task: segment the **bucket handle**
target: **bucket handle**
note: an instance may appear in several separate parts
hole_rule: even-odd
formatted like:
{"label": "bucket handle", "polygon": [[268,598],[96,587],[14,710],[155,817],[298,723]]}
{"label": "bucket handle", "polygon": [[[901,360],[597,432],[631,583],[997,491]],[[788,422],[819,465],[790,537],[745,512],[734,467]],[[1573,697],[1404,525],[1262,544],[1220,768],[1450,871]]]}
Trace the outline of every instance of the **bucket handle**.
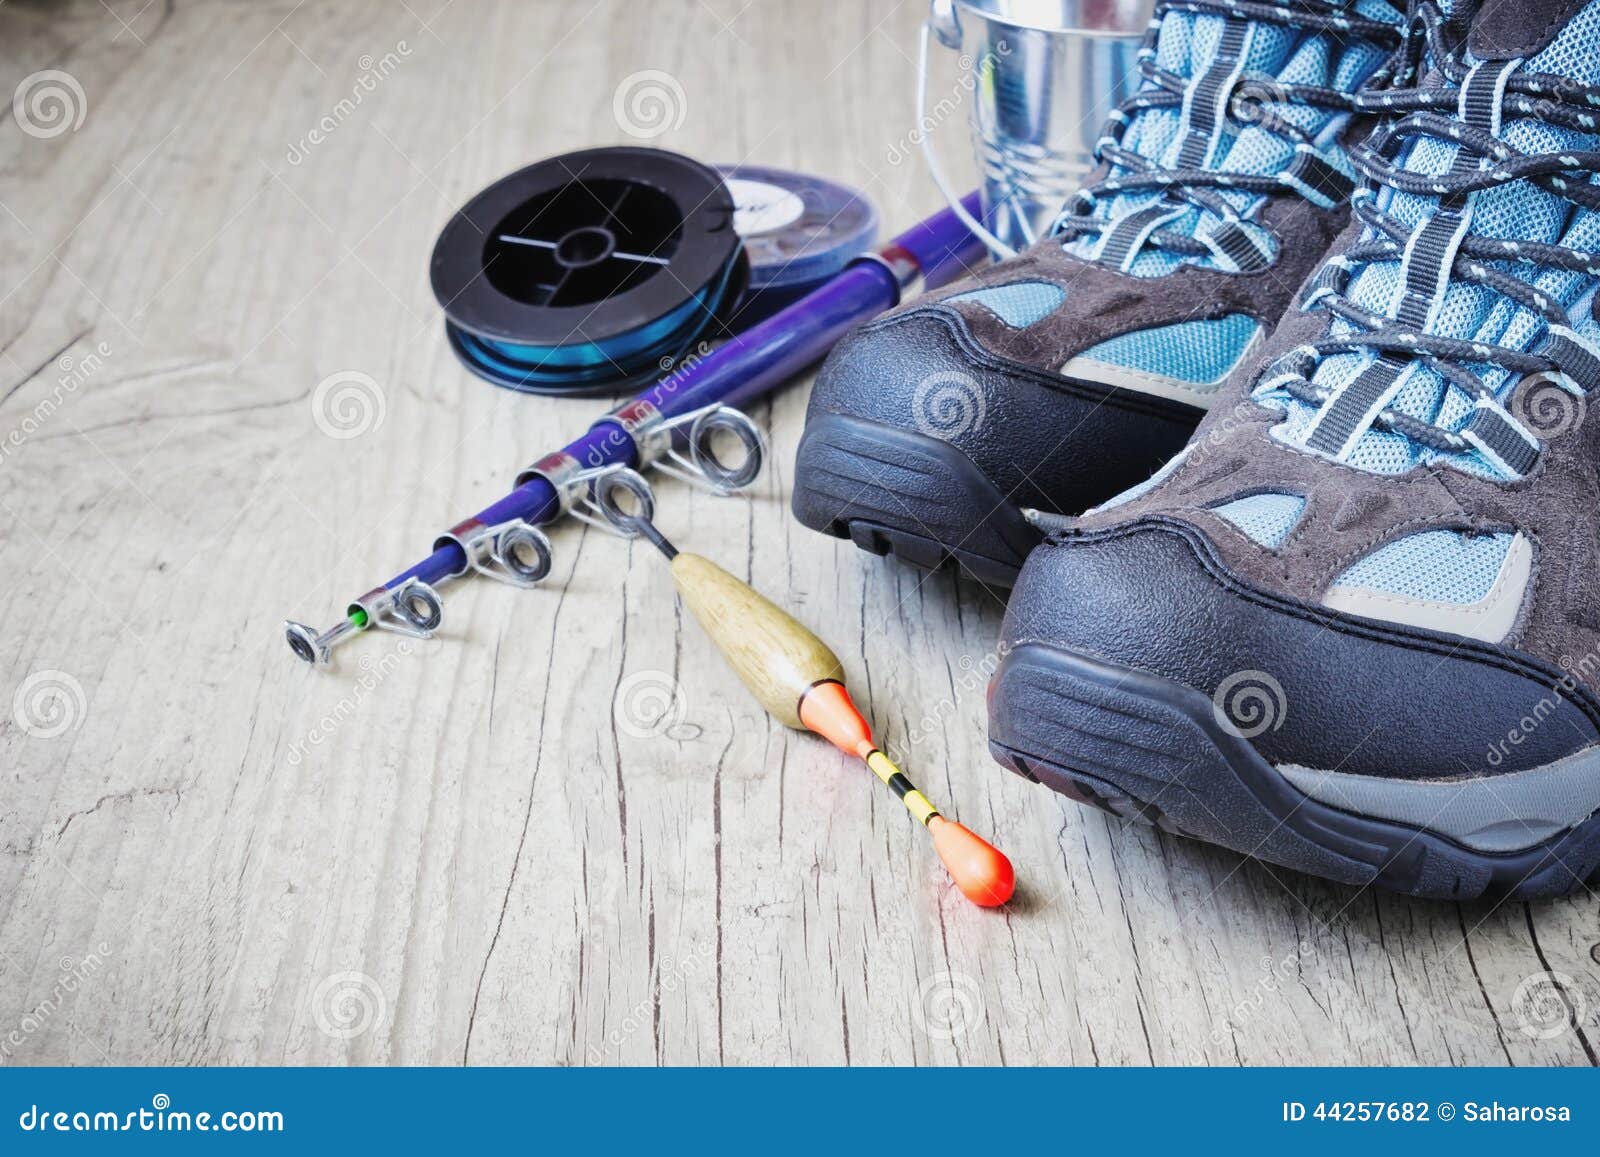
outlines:
{"label": "bucket handle", "polygon": [[[930,176],[952,211],[973,234],[978,237],[997,259],[1003,260],[1015,257],[1016,251],[999,238],[965,208],[945,178],[932,143],[932,131],[924,131],[921,135],[920,145]],[[924,21],[920,30],[916,93],[915,125],[927,124],[926,107],[929,48],[931,30],[929,21]]]}

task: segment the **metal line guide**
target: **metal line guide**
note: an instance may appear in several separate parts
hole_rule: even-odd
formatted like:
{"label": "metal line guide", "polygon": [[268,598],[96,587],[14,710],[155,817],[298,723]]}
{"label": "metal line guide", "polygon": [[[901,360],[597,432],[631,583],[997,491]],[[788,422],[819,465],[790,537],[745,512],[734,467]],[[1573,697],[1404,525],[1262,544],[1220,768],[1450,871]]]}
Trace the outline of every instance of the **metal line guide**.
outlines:
{"label": "metal line guide", "polygon": [[[765,440],[749,416],[726,405],[714,404],[671,418],[647,400],[637,399],[597,422],[593,431],[631,443],[637,467],[616,463],[588,466],[564,449],[539,460],[516,476],[517,489],[540,481],[556,493],[555,509],[536,516],[513,518],[491,524],[474,516],[434,539],[433,551],[455,551],[462,561],[431,584],[416,575],[388,587],[378,587],[348,604],[346,618],[323,633],[295,620],[284,623],[287,642],[296,655],[307,662],[329,664],[332,648],[370,625],[418,638],[431,638],[443,621],[443,601],[436,587],[475,572],[516,587],[538,586],[553,570],[554,548],[540,525],[567,515],[618,537],[636,537],[635,514],[648,524],[657,509],[653,487],[640,471],[651,467],[722,496],[747,488],[758,477],[766,456]],[[732,435],[743,455],[730,465],[715,448],[719,435]],[[630,496],[637,510],[623,510],[618,492]]]}

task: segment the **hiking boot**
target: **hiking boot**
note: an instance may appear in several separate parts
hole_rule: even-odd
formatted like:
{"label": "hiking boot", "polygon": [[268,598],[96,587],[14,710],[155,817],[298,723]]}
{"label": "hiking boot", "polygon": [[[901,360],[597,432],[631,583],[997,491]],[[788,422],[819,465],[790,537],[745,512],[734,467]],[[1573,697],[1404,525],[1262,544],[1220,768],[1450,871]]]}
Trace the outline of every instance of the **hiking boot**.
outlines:
{"label": "hiking boot", "polygon": [[1046,237],[1017,256],[870,322],[840,343],[818,374],[796,463],[793,510],[803,524],[927,567],[954,560],[983,582],[1008,586],[1039,535],[1023,516],[1024,508],[1076,513],[1147,477],[1185,443],[1231,370],[1250,360],[1345,222],[1355,175],[1346,154],[1355,90],[1381,67],[1399,42],[1400,13],[1386,1],[1250,3],[1185,0],[1159,4],[1140,59],[1141,84],[1113,117],[1095,151],[1101,163]]}
{"label": "hiking boot", "polygon": [[990,749],[1004,765],[1078,799],[1316,876],[1432,897],[1545,896],[1581,888],[1600,866],[1600,427],[1588,408],[1600,381],[1600,196],[1595,109],[1600,99],[1600,3],[1491,0],[1483,5],[1418,3],[1394,86],[1360,101],[1395,116],[1350,155],[1363,175],[1350,228],[1272,336],[1258,370],[1240,373],[1184,451],[1147,484],[1055,529],[1025,566],[1006,615],[1005,657],[990,690]]}

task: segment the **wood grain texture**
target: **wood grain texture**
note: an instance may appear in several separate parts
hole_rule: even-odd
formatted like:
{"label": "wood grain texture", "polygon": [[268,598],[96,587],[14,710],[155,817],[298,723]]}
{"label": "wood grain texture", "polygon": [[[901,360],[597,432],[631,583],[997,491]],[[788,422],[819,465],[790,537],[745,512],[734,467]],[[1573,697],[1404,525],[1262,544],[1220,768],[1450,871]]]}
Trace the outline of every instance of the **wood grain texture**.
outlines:
{"label": "wood grain texture", "polygon": [[[65,1063],[1595,1063],[1600,1040],[1600,899],[1493,907],[1418,903],[1308,880],[1081,808],[998,770],[985,755],[983,694],[1003,607],[975,583],[891,565],[796,526],[785,508],[806,383],[755,409],[773,439],[773,466],[748,498],[724,499],[662,484],[661,529],[826,630],[882,742],[928,793],[1012,855],[1020,896],[1005,912],[979,911],[956,894],[902,807],[824,743],[767,720],[674,599],[671,577],[648,547],[564,526],[552,583],[535,593],[479,582],[449,591],[444,641],[419,648],[390,635],[359,639],[327,675],[292,661],[279,635],[285,615],[325,625],[347,600],[414,557],[434,533],[499,494],[518,467],[584,428],[597,405],[516,397],[468,378],[448,352],[425,274],[432,240],[455,207],[490,180],[539,156],[602,143],[634,143],[612,107],[627,78],[656,69],[682,89],[659,144],[703,157],[803,168],[865,187],[896,229],[937,204],[908,149],[917,0],[582,2],[254,0],[14,2],[0,6],[0,97],[45,69],[71,74],[88,104],[81,125],[47,138],[0,124],[0,623],[0,1058]],[[1530,1022],[1529,993],[1558,973],[1579,1024]],[[369,391],[346,438],[316,388],[336,375]],[[964,125],[950,123],[946,155],[962,152]]]}
{"label": "wood grain texture", "polygon": [[843,679],[844,672],[839,658],[810,628],[710,560],[694,553],[680,553],[672,560],[671,570],[681,598],[734,673],[773,718],[791,728],[804,729],[798,706],[802,698],[818,681]]}

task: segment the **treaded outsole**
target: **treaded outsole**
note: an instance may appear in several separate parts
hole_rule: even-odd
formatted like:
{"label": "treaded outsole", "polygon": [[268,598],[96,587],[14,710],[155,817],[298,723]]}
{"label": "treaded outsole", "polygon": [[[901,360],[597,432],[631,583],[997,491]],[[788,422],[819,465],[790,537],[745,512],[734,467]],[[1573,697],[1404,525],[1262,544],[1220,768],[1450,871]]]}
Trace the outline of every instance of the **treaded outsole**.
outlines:
{"label": "treaded outsole", "polygon": [[924,569],[958,567],[986,585],[1007,588],[1013,586],[1025,557],[1042,538],[1021,513],[961,450],[947,442],[917,432],[847,415],[821,414],[809,421],[797,452],[792,507],[796,518],[809,528],[854,542],[857,546],[880,556],[891,555]]}
{"label": "treaded outsole", "polygon": [[1078,801],[1298,871],[1352,885],[1374,884],[1410,896],[1461,901],[1482,898],[1523,900],[1567,894],[1600,875],[1600,812],[1561,834],[1518,852],[1495,854],[1471,850],[1436,832],[1342,810],[1314,800],[1297,790],[1244,739],[1222,727],[1206,694],[1150,674],[1041,643],[1024,643],[1006,654],[990,688],[990,753],[1006,768]]}

